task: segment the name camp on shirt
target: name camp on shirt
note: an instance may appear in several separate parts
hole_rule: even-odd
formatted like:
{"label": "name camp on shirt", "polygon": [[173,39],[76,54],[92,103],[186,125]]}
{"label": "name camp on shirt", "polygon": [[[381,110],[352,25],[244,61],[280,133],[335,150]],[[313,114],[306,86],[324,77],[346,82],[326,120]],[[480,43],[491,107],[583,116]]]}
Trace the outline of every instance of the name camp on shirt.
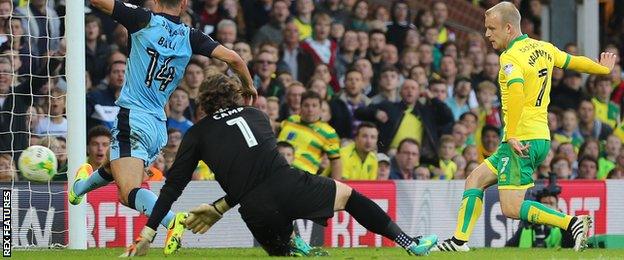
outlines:
{"label": "name camp on shirt", "polygon": [[237,107],[239,108],[229,109],[221,109],[214,113],[213,115],[213,119],[218,120],[222,119],[229,116],[236,114],[242,111],[243,109],[243,107]]}

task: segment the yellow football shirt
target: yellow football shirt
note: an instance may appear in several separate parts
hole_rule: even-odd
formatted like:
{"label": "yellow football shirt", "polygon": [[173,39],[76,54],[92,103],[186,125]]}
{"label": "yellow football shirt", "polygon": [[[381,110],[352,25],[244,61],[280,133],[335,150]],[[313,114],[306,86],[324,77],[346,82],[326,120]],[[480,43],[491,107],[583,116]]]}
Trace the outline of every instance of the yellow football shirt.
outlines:
{"label": "yellow football shirt", "polygon": [[404,113],[404,115],[401,121],[398,129],[390,145],[391,148],[398,148],[399,143],[404,139],[411,138],[417,140],[420,144],[422,140],[423,130],[422,123],[420,119],[411,113],[413,108],[408,108]]}
{"label": "yellow football shirt", "polygon": [[594,97],[591,102],[594,104],[596,118],[613,128],[619,123],[620,114],[620,110],[619,106],[614,103],[610,101],[606,102],[603,102]]}
{"label": "yellow football shirt", "polygon": [[510,93],[509,88],[512,83],[518,82],[523,83],[524,102],[522,112],[517,125],[515,137],[520,140],[543,139],[550,140],[550,133],[547,121],[547,110],[550,100],[551,82],[553,67],[566,69],[570,61],[571,56],[549,43],[529,38],[526,34],[514,39],[500,57],[499,86],[500,86],[503,117],[505,123],[503,140],[507,140],[509,99]]}
{"label": "yellow football shirt", "polygon": [[319,169],[323,153],[326,153],[330,160],[340,158],[340,140],[334,129],[327,123],[320,121],[308,124],[302,122],[299,115],[294,115],[283,121],[282,120],[281,130],[278,136],[278,141],[286,141],[292,144],[295,148],[295,158],[292,165],[296,168],[306,171],[315,175]]}
{"label": "yellow football shirt", "polygon": [[378,162],[375,153],[371,152],[368,153],[364,161],[363,162],[355,149],[355,144],[353,143],[342,148],[341,148],[340,152],[342,165],[342,177],[346,180],[376,180],[377,178]]}

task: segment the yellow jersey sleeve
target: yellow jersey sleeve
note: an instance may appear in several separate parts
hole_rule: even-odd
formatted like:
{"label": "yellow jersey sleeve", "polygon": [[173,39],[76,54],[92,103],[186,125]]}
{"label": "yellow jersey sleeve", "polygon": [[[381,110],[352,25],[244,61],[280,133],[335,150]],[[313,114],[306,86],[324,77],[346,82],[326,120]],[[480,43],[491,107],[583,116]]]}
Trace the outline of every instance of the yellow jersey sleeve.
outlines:
{"label": "yellow jersey sleeve", "polygon": [[555,46],[551,44],[550,43],[551,51],[551,52],[553,56],[554,66],[563,69],[567,69],[571,59],[571,55],[565,52],[560,50]]}
{"label": "yellow jersey sleeve", "polygon": [[326,141],[323,147],[323,149],[327,154],[327,155],[330,160],[340,158],[340,140],[338,136],[335,132],[330,132],[328,136],[326,136]]}
{"label": "yellow jersey sleeve", "polygon": [[501,70],[499,74],[499,82],[502,87],[508,87],[512,84],[516,82],[524,83],[524,79],[523,70],[520,63],[515,60],[511,55],[502,54],[500,58]]}

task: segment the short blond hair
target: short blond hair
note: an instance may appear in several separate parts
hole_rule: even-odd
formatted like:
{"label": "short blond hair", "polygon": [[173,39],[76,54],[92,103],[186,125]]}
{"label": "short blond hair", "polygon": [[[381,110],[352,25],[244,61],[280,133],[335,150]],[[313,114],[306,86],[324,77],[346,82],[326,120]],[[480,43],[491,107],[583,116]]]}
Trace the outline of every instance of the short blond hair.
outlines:
{"label": "short blond hair", "polygon": [[486,16],[490,15],[495,14],[499,15],[503,24],[510,24],[519,31],[520,29],[521,16],[520,13],[513,3],[507,2],[502,2],[498,4],[485,11]]}

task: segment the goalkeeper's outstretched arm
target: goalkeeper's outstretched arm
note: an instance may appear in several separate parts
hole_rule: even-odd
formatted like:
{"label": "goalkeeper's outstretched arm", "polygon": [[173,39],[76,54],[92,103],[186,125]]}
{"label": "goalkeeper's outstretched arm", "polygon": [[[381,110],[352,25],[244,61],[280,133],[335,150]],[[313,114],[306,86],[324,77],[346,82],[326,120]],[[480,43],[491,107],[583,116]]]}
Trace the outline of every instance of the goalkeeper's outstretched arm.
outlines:
{"label": "goalkeeper's outstretched arm", "polygon": [[599,59],[597,63],[586,57],[582,56],[574,56],[570,55],[569,63],[568,63],[566,68],[582,73],[597,74],[601,75],[608,74],[612,71],[616,61],[616,55],[612,53],[606,52],[602,52]]}
{"label": "goalkeeper's outstretched arm", "polygon": [[161,190],[161,191],[147,223],[147,226],[155,230],[161,221],[169,211],[173,203],[179,198],[187,184],[191,181],[193,173],[200,159],[200,153],[198,148],[199,140],[195,130],[200,129],[195,127],[191,127],[184,136],[174,162],[167,174],[165,183]]}

